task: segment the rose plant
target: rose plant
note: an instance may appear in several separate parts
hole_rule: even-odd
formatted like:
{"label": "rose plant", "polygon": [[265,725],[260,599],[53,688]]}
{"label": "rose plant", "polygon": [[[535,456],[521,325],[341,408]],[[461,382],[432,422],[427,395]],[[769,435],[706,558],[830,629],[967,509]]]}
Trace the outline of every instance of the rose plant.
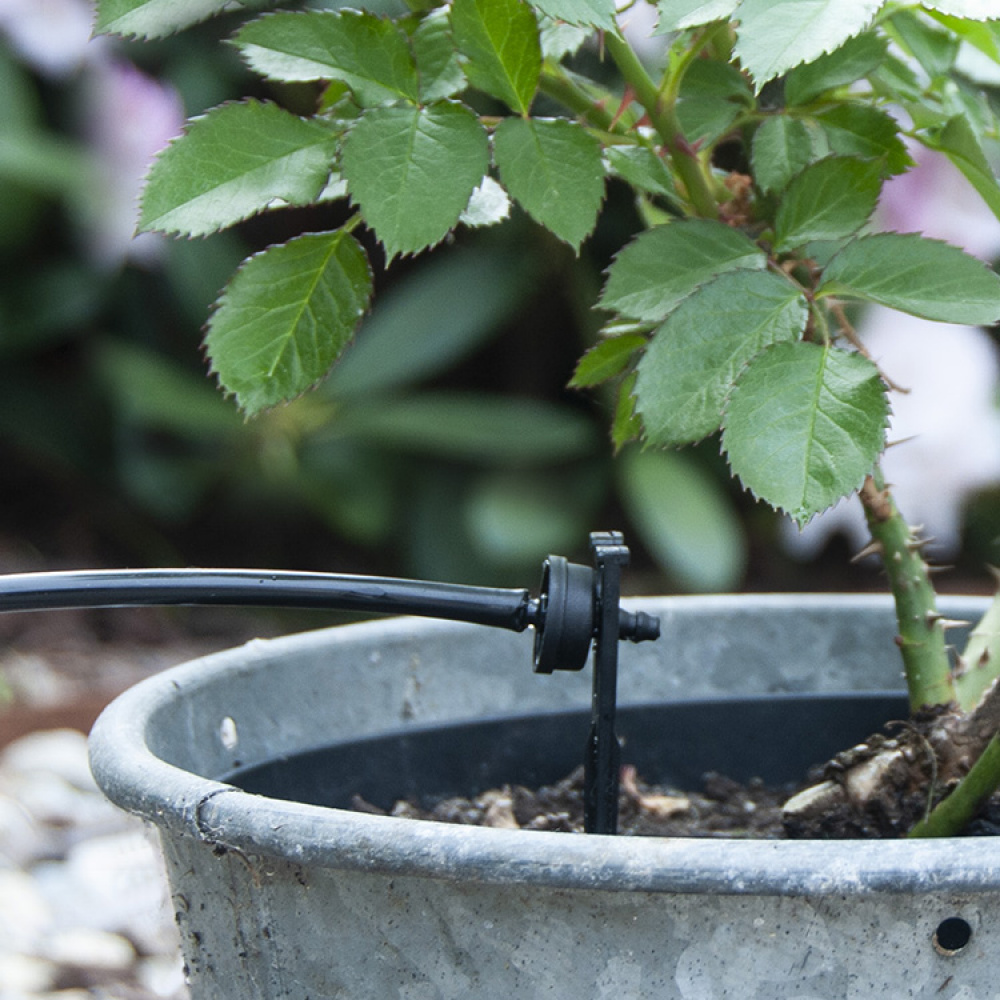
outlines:
{"label": "rose plant", "polygon": [[[849,494],[858,493],[895,599],[915,735],[870,749],[790,807],[796,823],[818,808],[847,811],[846,827],[865,825],[869,801],[894,796],[890,833],[942,834],[958,831],[1000,781],[999,610],[990,611],[961,656],[951,657],[918,531],[902,520],[879,470],[894,386],[855,335],[851,319],[857,304],[874,303],[930,320],[987,326],[1000,320],[1000,276],[959,248],[912,233],[870,231],[883,183],[911,167],[907,140],[941,152],[955,164],[992,212],[1000,217],[1000,188],[989,158],[999,134],[1000,26],[986,0],[662,0],[654,7],[634,1],[617,10],[615,0],[410,0],[397,14],[310,6],[251,15],[230,40],[251,69],[273,82],[314,86],[316,112],[306,117],[260,99],[227,103],[194,120],[154,163],[142,198],[140,228],[191,237],[207,235],[265,211],[344,199],[352,211],[337,230],[305,233],[248,258],[234,275],[208,321],[205,349],[222,386],[249,416],[306,392],[334,366],[373,298],[372,267],[357,234],[363,226],[380,242],[388,262],[434,247],[460,227],[501,225],[517,208],[577,252],[596,225],[610,180],[630,187],[645,228],[615,255],[596,306],[609,315],[601,340],[579,360],[572,385],[614,387],[613,443],[672,449],[717,434],[733,474],[752,494],[801,525]],[[159,37],[223,10],[262,5],[222,0],[99,0],[97,30],[132,36]]]}

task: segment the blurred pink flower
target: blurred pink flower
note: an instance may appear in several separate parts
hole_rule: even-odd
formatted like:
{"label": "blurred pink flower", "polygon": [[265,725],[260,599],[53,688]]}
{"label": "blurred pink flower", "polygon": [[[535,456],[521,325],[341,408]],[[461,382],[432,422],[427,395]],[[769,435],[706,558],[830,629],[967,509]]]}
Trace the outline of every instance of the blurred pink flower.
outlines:
{"label": "blurred pink flower", "polygon": [[102,40],[91,40],[91,31],[94,18],[93,7],[89,0],[0,0],[0,31],[7,36],[13,49],[27,63],[44,75],[57,78],[67,76],[78,70],[98,50],[104,47]]}
{"label": "blurred pink flower", "polygon": [[181,129],[185,116],[181,99],[173,88],[146,75],[129,62],[113,58],[107,58],[91,65],[85,77],[85,134],[98,160],[100,173],[99,190],[95,192],[95,211],[88,221],[90,253],[98,262],[112,267],[125,258],[146,263],[155,257],[162,240],[151,234],[134,236],[138,215],[138,202],[143,180],[155,156]]}

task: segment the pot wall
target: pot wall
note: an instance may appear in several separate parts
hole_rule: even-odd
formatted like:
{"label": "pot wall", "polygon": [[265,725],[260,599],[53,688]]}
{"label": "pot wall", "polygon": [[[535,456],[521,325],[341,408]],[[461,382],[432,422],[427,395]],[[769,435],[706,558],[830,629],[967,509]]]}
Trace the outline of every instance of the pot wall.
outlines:
{"label": "pot wall", "polygon": [[[1000,997],[994,953],[1000,937],[1000,848],[992,839],[878,843],[642,840],[452,827],[356,814],[251,796],[216,780],[230,770],[339,739],[412,725],[589,703],[588,675],[532,675],[529,637],[455,624],[396,619],[253,644],[169,671],[138,686],[107,709],[91,737],[94,774],[113,801],[154,821],[161,830],[195,1000],[329,997],[428,1000],[465,997],[786,998],[948,997],[964,1000]],[[622,646],[620,687],[622,703],[723,694],[899,688],[890,602],[879,598],[714,598],[643,599],[634,605],[662,617],[660,642]],[[954,955],[934,936],[947,919],[972,936]],[[985,601],[942,601],[948,617],[972,617]]]}

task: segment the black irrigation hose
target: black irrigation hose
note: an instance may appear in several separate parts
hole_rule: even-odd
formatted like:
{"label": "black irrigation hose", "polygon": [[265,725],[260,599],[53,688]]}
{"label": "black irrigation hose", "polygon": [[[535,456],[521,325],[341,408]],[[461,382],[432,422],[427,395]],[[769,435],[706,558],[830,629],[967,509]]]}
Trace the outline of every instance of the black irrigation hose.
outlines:
{"label": "black irrigation hose", "polygon": [[540,622],[540,604],[524,589],[500,589],[431,582],[337,574],[209,569],[74,571],[0,575],[0,612],[28,611],[91,607],[123,607],[153,605],[233,605],[322,609],[370,613],[406,614],[470,622],[519,632]]}

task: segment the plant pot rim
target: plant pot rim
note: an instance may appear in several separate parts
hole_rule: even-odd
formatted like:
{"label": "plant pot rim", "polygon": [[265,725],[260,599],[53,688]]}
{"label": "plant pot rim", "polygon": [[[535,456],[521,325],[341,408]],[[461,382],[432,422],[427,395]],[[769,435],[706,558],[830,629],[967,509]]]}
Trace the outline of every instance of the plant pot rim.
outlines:
{"label": "plant pot rim", "polygon": [[[802,841],[609,837],[471,827],[364,814],[261,797],[174,766],[157,756],[148,736],[159,712],[179,698],[195,699],[201,687],[227,673],[234,679],[291,651],[322,650],[345,640],[375,644],[402,637],[463,638],[483,627],[400,618],[337,627],[271,640],[260,640],[176,667],[142,682],[114,701],[99,718],[91,735],[91,764],[97,781],[111,800],[174,834],[203,840],[226,850],[327,868],[486,883],[628,892],[772,895],[849,895],[884,892],[975,891],[1000,888],[1000,839],[987,837],[908,841]],[[667,635],[674,615],[714,616],[730,611],[792,614],[803,609],[830,609],[839,614],[886,612],[892,605],[884,595],[728,595],[635,599],[625,603],[637,608],[652,608],[662,616]],[[945,614],[986,609],[987,599],[946,597],[940,603]]]}

